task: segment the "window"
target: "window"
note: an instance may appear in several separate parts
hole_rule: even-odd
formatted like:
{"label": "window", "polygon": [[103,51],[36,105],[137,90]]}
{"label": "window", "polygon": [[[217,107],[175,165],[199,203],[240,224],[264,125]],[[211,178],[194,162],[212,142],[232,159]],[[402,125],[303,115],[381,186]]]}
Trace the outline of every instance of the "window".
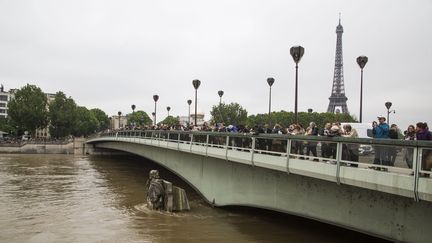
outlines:
{"label": "window", "polygon": [[0,107],[6,107],[6,104],[4,103],[0,103]]}
{"label": "window", "polygon": [[8,101],[8,96],[6,95],[0,95],[0,101]]}
{"label": "window", "polygon": [[6,110],[5,109],[0,109],[0,113],[4,113],[2,114],[6,113]]}

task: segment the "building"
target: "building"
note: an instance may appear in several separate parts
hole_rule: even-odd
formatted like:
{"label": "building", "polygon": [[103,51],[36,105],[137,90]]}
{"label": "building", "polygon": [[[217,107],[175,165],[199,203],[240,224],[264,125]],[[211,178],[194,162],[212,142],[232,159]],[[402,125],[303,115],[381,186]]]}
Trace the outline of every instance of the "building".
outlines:
{"label": "building", "polygon": [[123,116],[113,115],[114,116],[110,117],[110,129],[112,130],[116,130],[122,128],[124,128],[128,123],[128,121],[127,116]]}
{"label": "building", "polygon": [[8,110],[8,103],[11,99],[13,97],[13,93],[11,92],[6,92],[3,85],[0,85],[0,118],[7,118]]}

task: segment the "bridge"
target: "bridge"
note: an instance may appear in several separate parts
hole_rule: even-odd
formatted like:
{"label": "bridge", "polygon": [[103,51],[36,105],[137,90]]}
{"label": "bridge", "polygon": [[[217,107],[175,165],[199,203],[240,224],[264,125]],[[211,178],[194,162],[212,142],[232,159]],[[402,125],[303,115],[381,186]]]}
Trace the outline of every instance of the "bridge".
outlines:
{"label": "bridge", "polygon": [[[257,135],[245,134],[169,131],[138,131],[132,130],[107,133],[87,141],[88,151],[107,149],[127,152],[147,158],[167,168],[186,181],[210,203],[216,206],[238,205],[268,209],[308,218],[354,230],[394,241],[413,242],[431,242],[432,234],[430,227],[432,220],[432,184],[431,171],[424,170],[422,161],[426,151],[432,150],[432,142],[413,141],[334,138],[310,136],[273,135],[263,134]],[[374,155],[360,148],[359,160],[355,161],[346,155],[351,148],[357,151],[359,147],[380,148],[398,152],[394,166],[371,165]],[[334,149],[334,156],[328,158],[298,154],[297,148],[306,144],[317,145],[318,152],[326,146]],[[406,153],[412,164],[412,168],[408,167],[405,162]]]}

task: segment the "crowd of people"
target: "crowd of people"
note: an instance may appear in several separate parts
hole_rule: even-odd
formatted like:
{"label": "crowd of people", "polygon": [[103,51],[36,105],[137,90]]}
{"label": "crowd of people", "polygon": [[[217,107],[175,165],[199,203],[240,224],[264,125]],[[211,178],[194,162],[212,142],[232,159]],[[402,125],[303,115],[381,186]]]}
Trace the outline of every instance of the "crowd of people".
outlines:
{"label": "crowd of people", "polygon": [[[123,130],[162,130],[191,131],[222,132],[259,135],[260,134],[285,134],[301,136],[342,137],[353,138],[358,138],[359,136],[355,128],[348,124],[343,125],[339,122],[330,123],[326,123],[323,128],[318,128],[315,122],[310,122],[306,128],[299,123],[294,123],[287,127],[282,127],[279,123],[273,126],[265,125],[256,125],[252,127],[231,124],[226,126],[224,123],[212,124],[204,123],[200,126],[183,126],[179,124],[172,126],[165,125],[137,127],[133,126],[127,126]],[[373,138],[378,139],[421,140],[427,140],[432,141],[432,134],[429,130],[427,123],[421,122],[417,123],[416,126],[410,124],[403,134],[396,124],[388,125],[384,116],[378,116],[378,122],[373,122],[371,127]],[[330,163],[337,155],[337,143],[333,142],[292,140],[290,153],[299,155],[300,159],[312,159],[318,162],[318,152],[317,147],[320,143],[320,156]],[[397,155],[401,150],[394,146],[383,146],[373,145],[374,153],[373,165],[394,166]],[[261,139],[256,142],[255,148],[259,150],[286,153],[286,146],[283,145],[282,140],[274,139]],[[359,144],[351,144],[347,143],[342,145],[342,159],[348,161],[359,162]],[[429,171],[432,167],[432,153],[426,149],[422,153],[422,168]],[[403,148],[403,157],[409,169],[413,167],[413,148]],[[239,137],[232,140],[231,145],[245,148],[250,147],[250,140]],[[371,169],[384,170],[388,170],[384,167],[372,166]],[[357,163],[351,163],[350,166],[357,166]],[[222,139],[219,144],[225,144]]]}

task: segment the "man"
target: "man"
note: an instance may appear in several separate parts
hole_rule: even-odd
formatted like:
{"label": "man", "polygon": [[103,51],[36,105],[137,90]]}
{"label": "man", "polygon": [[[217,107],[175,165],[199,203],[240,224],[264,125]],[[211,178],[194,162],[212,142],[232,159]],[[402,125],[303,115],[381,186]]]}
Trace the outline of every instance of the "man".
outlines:
{"label": "man", "polygon": [[[378,116],[378,124],[375,120],[372,125],[373,129],[372,131],[375,139],[388,139],[389,137],[389,127],[384,116]],[[387,148],[382,146],[375,146],[374,149],[375,149],[375,153],[374,164],[385,165],[387,166],[391,164],[389,164],[388,157]],[[384,171],[386,171],[386,168],[383,168]],[[375,169],[377,168],[372,167]],[[379,167],[378,170],[380,169]]]}

